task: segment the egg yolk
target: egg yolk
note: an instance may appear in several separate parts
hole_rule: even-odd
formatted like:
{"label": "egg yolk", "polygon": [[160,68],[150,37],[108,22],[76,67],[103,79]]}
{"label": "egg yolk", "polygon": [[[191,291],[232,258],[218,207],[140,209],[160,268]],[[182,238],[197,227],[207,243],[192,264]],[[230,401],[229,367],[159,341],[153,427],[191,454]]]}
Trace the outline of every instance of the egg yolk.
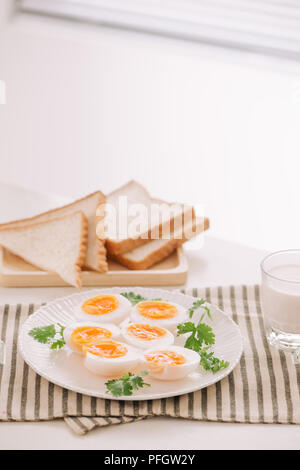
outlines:
{"label": "egg yolk", "polygon": [[111,340],[106,340],[108,341],[103,341],[98,343],[94,343],[83,347],[82,349],[85,354],[88,352],[102,358],[116,358],[121,357],[126,355],[128,351],[124,345]]}
{"label": "egg yolk", "polygon": [[145,301],[138,304],[137,307],[138,310],[141,315],[147,318],[154,319],[167,319],[172,318],[177,315],[178,311],[175,306],[166,302],[154,301]]}
{"label": "egg yolk", "polygon": [[93,327],[84,326],[74,329],[71,335],[71,340],[74,345],[80,350],[84,344],[89,344],[93,342],[96,342],[101,340],[110,338],[113,334],[107,329],[99,327]]}
{"label": "egg yolk", "polygon": [[118,300],[115,296],[111,295],[100,295],[92,298],[88,299],[81,305],[81,309],[87,314],[92,315],[101,315],[110,313],[116,310],[119,304]]}
{"label": "egg yolk", "polygon": [[138,339],[147,341],[154,340],[158,339],[166,335],[166,331],[162,328],[146,324],[133,324],[127,327],[127,333],[137,338]]}
{"label": "egg yolk", "polygon": [[185,363],[186,359],[183,355],[176,353],[173,351],[165,350],[161,350],[163,351],[155,351],[144,355],[147,362],[149,362],[154,365],[181,365]]}

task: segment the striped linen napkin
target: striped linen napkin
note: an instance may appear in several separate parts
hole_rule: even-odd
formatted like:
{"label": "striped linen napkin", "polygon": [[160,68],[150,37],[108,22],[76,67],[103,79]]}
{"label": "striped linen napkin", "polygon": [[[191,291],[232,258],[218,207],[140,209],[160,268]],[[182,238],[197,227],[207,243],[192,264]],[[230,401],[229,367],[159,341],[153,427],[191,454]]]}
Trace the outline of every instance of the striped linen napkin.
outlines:
{"label": "striped linen napkin", "polygon": [[293,364],[291,356],[268,345],[264,331],[260,300],[260,291],[258,286],[229,286],[200,289],[188,289],[182,292],[199,297],[204,297],[210,302],[217,304],[240,326],[244,339],[244,352],[240,362],[231,374],[218,383],[202,390],[177,397],[157,400],[135,402],[108,400],[87,396],[66,390],[43,379],[27,366],[18,352],[17,340],[20,324],[39,306],[33,305],[2,306],[0,312],[0,339],[6,343],[6,360],[4,365],[0,365],[0,421],[36,421],[63,418],[68,426],[78,434],[84,434],[94,428],[115,424],[126,423],[156,416],[166,416],[199,420],[251,423],[281,423],[300,424],[300,367]]}

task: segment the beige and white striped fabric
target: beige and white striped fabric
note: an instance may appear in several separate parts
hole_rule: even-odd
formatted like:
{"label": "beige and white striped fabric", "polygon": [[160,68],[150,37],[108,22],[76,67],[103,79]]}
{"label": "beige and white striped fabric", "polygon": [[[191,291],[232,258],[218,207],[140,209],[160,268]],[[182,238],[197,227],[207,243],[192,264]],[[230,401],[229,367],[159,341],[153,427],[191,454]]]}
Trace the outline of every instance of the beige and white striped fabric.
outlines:
{"label": "beige and white striped fabric", "polygon": [[201,289],[189,289],[184,292],[197,297],[203,297],[216,304],[235,320],[240,327],[244,338],[244,353],[239,364],[230,375],[218,383],[200,391],[177,397],[153,401],[129,402],[102,399],[81,395],[59,387],[43,379],[29,368],[18,353],[17,339],[20,325],[38,306],[32,305],[2,306],[0,312],[0,329],[1,339],[6,345],[6,360],[4,365],[0,365],[0,421],[28,421],[51,420],[61,418],[78,434],[84,434],[95,427],[126,423],[156,416],[165,416],[214,421],[253,423],[287,423],[300,424],[300,367],[293,364],[290,355],[269,346],[266,340],[261,312],[260,291],[258,286],[229,286]]}

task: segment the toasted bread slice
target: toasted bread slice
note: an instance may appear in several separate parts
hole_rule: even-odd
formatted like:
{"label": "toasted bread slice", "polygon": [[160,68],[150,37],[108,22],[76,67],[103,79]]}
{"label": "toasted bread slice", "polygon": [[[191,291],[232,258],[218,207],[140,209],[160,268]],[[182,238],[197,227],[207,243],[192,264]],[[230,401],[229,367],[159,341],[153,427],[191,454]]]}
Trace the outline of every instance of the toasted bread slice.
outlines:
{"label": "toasted bread slice", "polygon": [[169,240],[162,239],[156,240],[152,240],[148,243],[133,250],[127,253],[115,255],[112,255],[112,258],[129,269],[136,270],[144,270],[161,261],[168,256],[178,247],[188,240],[209,228],[209,220],[206,218],[197,218],[192,220],[185,225],[183,236],[180,229],[174,232]]}
{"label": "toasted bread slice", "polygon": [[46,271],[56,272],[61,278],[69,284],[79,287],[81,287],[81,268],[84,263],[86,254],[88,225],[85,215],[81,212],[76,212],[63,217],[29,224],[19,225],[15,227],[0,228],[0,245],[32,264]]}
{"label": "toasted bread slice", "polygon": [[[130,182],[114,191],[107,196],[107,210],[113,209],[116,220],[117,218],[116,233],[112,235],[107,231],[106,245],[108,253],[113,256],[119,255],[126,253],[146,244],[153,239],[163,238],[164,233],[168,238],[176,226],[181,223],[184,217],[185,222],[194,218],[194,211],[192,207],[174,203],[168,203],[158,199],[152,198],[146,189],[140,184],[132,180]],[[133,235],[130,230],[122,236],[121,231],[122,226],[129,230],[138,214],[133,210],[140,207],[145,211],[144,219]],[[153,220],[153,209],[155,205],[158,210],[156,220]],[[119,218],[124,210],[128,210],[122,223]],[[127,206],[121,205],[124,200]]]}
{"label": "toasted bread slice", "polygon": [[106,272],[108,268],[106,257],[106,251],[104,241],[96,236],[96,230],[97,222],[100,223],[105,215],[103,210],[98,211],[98,220],[96,216],[97,207],[102,207],[105,203],[105,197],[100,190],[81,199],[75,201],[69,204],[26,219],[18,220],[3,224],[0,225],[0,230],[4,228],[16,228],[24,225],[33,224],[40,222],[48,221],[71,214],[78,211],[82,211],[87,219],[88,225],[88,236],[86,256],[83,264],[89,268],[102,272]]}

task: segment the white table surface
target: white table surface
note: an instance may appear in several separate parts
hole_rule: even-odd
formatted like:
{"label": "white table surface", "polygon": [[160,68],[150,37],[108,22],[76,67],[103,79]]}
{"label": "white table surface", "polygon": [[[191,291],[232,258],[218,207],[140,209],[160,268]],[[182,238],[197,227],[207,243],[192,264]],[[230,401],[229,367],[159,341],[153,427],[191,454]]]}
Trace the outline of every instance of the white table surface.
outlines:
{"label": "white table surface", "polygon": [[[202,422],[170,418],[155,418],[145,421],[97,429],[82,437],[73,434],[61,420],[50,422],[26,423],[8,423],[0,422],[0,449],[142,449],[287,449],[300,449],[300,427],[293,425],[266,425]],[[188,250],[189,270],[187,286],[206,286],[236,284],[244,283],[249,284],[259,282],[259,263],[265,253],[256,249],[206,236],[203,248],[199,250]],[[35,212],[49,208],[59,202],[59,198],[44,195],[40,199],[33,193],[17,188],[13,188],[6,185],[0,185],[0,221],[23,216],[29,200],[31,204],[31,210]],[[31,302],[48,301],[74,292],[75,288],[0,288],[0,302]],[[14,205],[10,204],[10,198],[13,193]]]}

